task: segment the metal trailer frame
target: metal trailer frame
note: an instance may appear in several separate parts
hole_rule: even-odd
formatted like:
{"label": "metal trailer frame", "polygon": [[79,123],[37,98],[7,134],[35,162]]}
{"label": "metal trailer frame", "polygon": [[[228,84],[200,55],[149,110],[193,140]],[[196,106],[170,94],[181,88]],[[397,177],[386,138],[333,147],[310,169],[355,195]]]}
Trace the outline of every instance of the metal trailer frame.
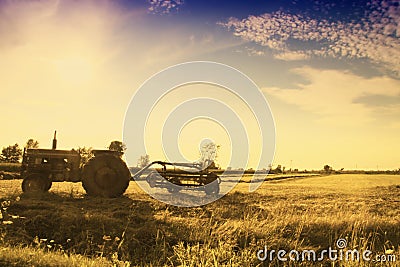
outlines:
{"label": "metal trailer frame", "polygon": [[[202,167],[202,164],[198,163],[175,163],[160,161],[153,161],[132,176],[133,180],[139,180],[144,173],[154,165],[161,165],[161,168],[152,170],[146,177],[145,179],[151,188],[166,188],[171,193],[177,192],[181,190],[190,188],[191,189],[203,190],[208,195],[215,195],[219,193],[219,185],[221,181],[220,177],[208,169]],[[182,169],[176,167],[180,167],[192,169],[191,171]],[[174,169],[168,169],[167,166],[172,166]]]}

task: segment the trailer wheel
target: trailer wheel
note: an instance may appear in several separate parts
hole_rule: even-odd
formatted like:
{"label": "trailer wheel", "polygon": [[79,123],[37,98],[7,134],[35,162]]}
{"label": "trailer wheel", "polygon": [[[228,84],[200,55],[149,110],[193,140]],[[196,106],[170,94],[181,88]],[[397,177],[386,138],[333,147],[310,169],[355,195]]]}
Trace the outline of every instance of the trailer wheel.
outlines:
{"label": "trailer wheel", "polygon": [[167,187],[167,191],[170,193],[175,193],[180,192],[181,189],[180,186],[176,185],[168,185]]}
{"label": "trailer wheel", "polygon": [[42,193],[47,191],[51,188],[52,184],[52,180],[51,182],[46,175],[38,173],[34,173],[29,175],[25,178],[24,179],[22,183],[22,189],[24,193]]}
{"label": "trailer wheel", "polygon": [[211,173],[207,175],[207,183],[204,187],[205,193],[208,195],[218,195],[220,191],[220,185],[219,187],[220,182],[220,178],[215,174],[213,173]]}
{"label": "trailer wheel", "polygon": [[131,176],[130,172],[125,162],[121,158],[111,155],[103,154],[90,159],[88,163],[84,166],[82,174],[82,184],[88,195],[104,197],[117,197],[123,194],[128,186]]}
{"label": "trailer wheel", "polygon": [[175,193],[180,192],[182,188],[181,185],[182,185],[180,179],[176,177],[175,177],[171,179],[167,182],[167,183],[166,187],[168,192],[171,193]]}
{"label": "trailer wheel", "polygon": [[158,177],[159,176],[158,173],[154,172],[150,173],[146,178],[146,180],[150,187],[153,188],[156,186]]}
{"label": "trailer wheel", "polygon": [[212,195],[213,196],[218,195],[220,191],[220,187],[217,181],[215,181],[209,184],[205,185],[204,189],[206,194],[208,195]]}

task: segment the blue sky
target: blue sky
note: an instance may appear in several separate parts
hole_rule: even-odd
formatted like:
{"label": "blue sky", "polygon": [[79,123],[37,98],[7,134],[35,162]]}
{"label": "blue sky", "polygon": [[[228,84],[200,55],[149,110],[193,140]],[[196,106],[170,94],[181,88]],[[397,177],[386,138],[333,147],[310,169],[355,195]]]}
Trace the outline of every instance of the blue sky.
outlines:
{"label": "blue sky", "polygon": [[[6,115],[0,116],[0,124],[7,130],[0,133],[0,141],[3,146],[15,143],[24,144],[28,138],[37,138],[43,147],[49,147],[53,129],[59,130],[60,147],[68,149],[79,146],[106,147],[111,140],[121,140],[126,109],[132,96],[144,81],[161,70],[172,65],[195,60],[209,60],[229,65],[245,73],[258,85],[269,103],[276,122],[276,155],[273,163],[304,169],[320,169],[325,163],[337,168],[392,169],[400,167],[400,122],[400,15],[399,1],[380,0],[362,1],[191,1],[187,0],[171,1],[66,1],[62,0],[16,1],[0,0],[0,83],[1,89],[0,112]],[[196,160],[200,141],[188,137],[202,138],[204,125],[213,126],[206,122],[190,126],[180,141],[188,160]],[[229,165],[230,144],[216,125],[212,138],[221,143],[220,165]],[[150,156],[154,160],[167,158],[160,150],[159,133],[148,135]],[[214,93],[211,97],[230,99],[219,91],[197,87],[176,96],[182,99],[191,94],[205,98],[205,92]],[[160,114],[167,114],[171,105],[167,103],[159,108],[160,112],[155,121],[167,119]],[[248,167],[267,167],[267,162],[257,166],[257,152],[253,152]],[[247,118],[243,110],[237,114]],[[232,99],[232,106],[241,106]]]}

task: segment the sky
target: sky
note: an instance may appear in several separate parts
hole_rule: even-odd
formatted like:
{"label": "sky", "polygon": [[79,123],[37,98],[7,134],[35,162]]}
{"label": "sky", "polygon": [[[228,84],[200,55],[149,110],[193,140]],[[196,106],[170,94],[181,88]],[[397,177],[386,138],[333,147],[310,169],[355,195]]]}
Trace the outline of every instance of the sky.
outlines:
{"label": "sky", "polygon": [[[125,114],[133,95],[148,78],[172,65],[193,61],[211,61],[229,65],[247,75],[259,87],[268,103],[274,118],[276,142],[273,166],[281,165],[287,168],[320,169],[327,163],[335,169],[400,169],[400,1],[356,0],[226,1],[155,0],[143,1],[72,1],[60,0],[12,1],[0,0],[0,147],[16,143],[23,146],[30,137],[38,140],[42,148],[50,148],[53,131],[58,130],[58,143],[60,150],[85,146],[103,149],[113,140],[122,140]],[[216,99],[230,106],[241,120],[248,133],[248,140],[242,140],[250,149],[247,166],[232,166],[236,168],[267,168],[268,162],[258,162],[260,150],[267,149],[259,141],[256,122],[240,99],[215,86],[200,84],[181,87],[162,98],[148,118],[146,133],[145,142],[151,160],[174,160],[173,156],[165,155],[160,137],[167,115],[188,98],[205,97]],[[198,119],[187,123],[181,130],[180,136],[170,136],[166,142],[177,142],[181,152],[189,162],[199,159],[199,145],[206,137],[220,145],[217,161],[223,168],[232,165],[230,159],[234,153],[244,153],[241,149],[233,150],[227,129],[212,120]]]}

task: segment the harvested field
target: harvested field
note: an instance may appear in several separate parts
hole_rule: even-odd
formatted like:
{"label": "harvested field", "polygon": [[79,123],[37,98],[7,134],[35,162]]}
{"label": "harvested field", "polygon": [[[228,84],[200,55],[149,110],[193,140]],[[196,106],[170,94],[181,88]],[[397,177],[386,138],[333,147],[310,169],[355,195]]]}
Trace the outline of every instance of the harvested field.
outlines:
{"label": "harvested field", "polygon": [[[258,191],[249,194],[247,183],[240,183],[227,195],[212,204],[195,208],[181,208],[167,205],[149,197],[132,181],[124,197],[112,199],[93,198],[87,197],[80,183],[55,182],[49,193],[38,196],[23,195],[20,188],[21,180],[0,180],[0,195],[2,202],[2,212],[0,262],[5,265],[66,266],[105,266],[110,265],[125,266],[274,266],[278,264],[277,259],[263,262],[257,259],[256,252],[266,246],[270,249],[299,250],[313,249],[317,252],[334,245],[337,239],[344,238],[349,249],[369,249],[376,255],[394,255],[400,260],[400,175],[333,175],[295,179],[266,181]],[[300,266],[332,266],[332,262],[325,260],[321,262],[306,261],[302,262],[288,261],[287,265]],[[334,266],[354,266],[357,262],[336,261]],[[381,266],[396,266],[396,262],[384,262]]]}

